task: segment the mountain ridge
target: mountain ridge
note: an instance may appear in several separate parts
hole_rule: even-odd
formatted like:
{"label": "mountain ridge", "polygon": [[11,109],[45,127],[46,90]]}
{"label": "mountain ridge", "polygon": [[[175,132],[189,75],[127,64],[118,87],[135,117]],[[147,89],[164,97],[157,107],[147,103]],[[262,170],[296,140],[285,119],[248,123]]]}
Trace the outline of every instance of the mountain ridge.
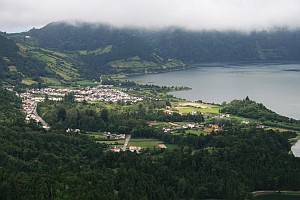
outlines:
{"label": "mountain ridge", "polygon": [[[84,78],[97,80],[100,75],[125,74],[125,75],[154,73],[186,69],[192,64],[204,62],[232,61],[245,62],[288,61],[295,60],[300,60],[300,30],[275,29],[271,31],[266,31],[245,33],[234,31],[225,32],[213,31],[190,31],[174,27],[154,30],[134,28],[135,27],[120,28],[105,24],[79,23],[74,25],[66,22],[53,22],[39,29],[32,29],[27,32],[12,34],[4,34],[5,37],[12,39],[17,43],[33,48],[40,53],[44,53],[49,50],[56,53],[57,55],[63,53],[65,57],[57,60],[65,59],[64,63],[68,63]],[[55,63],[59,69],[61,61]]]}

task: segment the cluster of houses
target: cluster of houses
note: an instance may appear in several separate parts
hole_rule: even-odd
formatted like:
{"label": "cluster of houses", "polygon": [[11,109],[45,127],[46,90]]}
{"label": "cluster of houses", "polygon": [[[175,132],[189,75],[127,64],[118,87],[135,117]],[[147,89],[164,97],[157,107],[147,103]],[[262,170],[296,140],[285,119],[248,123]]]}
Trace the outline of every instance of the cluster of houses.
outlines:
{"label": "cluster of houses", "polygon": [[29,90],[26,92],[21,94],[21,97],[25,99],[29,99],[37,101],[44,101],[45,99],[46,94],[48,99],[48,100],[59,101],[63,100],[64,96],[69,93],[73,93],[75,97],[75,101],[81,102],[85,100],[88,101],[97,101],[116,102],[120,100],[124,101],[125,102],[133,102],[133,103],[144,100],[140,97],[133,97],[129,95],[122,91],[116,89],[110,88],[112,86],[106,85],[97,85],[99,86],[91,87],[87,86],[87,87],[79,89],[62,88],[62,89],[49,88],[35,89]]}
{"label": "cluster of houses", "polygon": [[109,139],[113,139],[117,140],[121,139],[125,139],[125,136],[127,135],[123,134],[113,134],[109,132],[105,132],[104,135]]}
{"label": "cluster of houses", "polygon": [[[65,95],[69,93],[73,93],[75,97],[75,101],[81,102],[85,100],[88,101],[99,101],[116,102],[120,100],[127,102],[131,102],[133,103],[144,100],[139,97],[133,97],[129,95],[122,91],[116,89],[110,88],[110,85],[99,85],[95,87],[87,87],[80,89],[72,89],[68,88],[56,89],[52,88],[32,89],[18,95],[22,98],[23,106],[22,110],[26,115],[26,120],[28,121],[33,120],[39,123],[41,122],[43,128],[47,129],[49,128],[44,121],[40,118],[36,112],[36,107],[38,102],[43,102],[46,98],[49,100],[58,101],[62,101]],[[117,140],[119,136],[110,136],[112,137],[116,137]],[[72,130],[68,130],[66,131],[72,132]]]}
{"label": "cluster of houses", "polygon": [[[129,146],[128,149],[125,149],[132,152],[140,153],[140,152],[142,149],[142,147],[134,146]],[[121,147],[119,146],[114,146],[114,147],[110,149],[112,151],[117,153],[123,151]]]}
{"label": "cluster of houses", "polygon": [[26,115],[25,120],[29,122],[30,120],[34,120],[36,122],[41,125],[41,127],[47,130],[50,128],[42,118],[37,114],[36,110],[37,102],[35,100],[27,99],[23,99],[22,102],[22,110]]}
{"label": "cluster of houses", "polygon": [[177,124],[171,125],[168,127],[163,127],[162,129],[165,133],[175,131],[181,130],[194,129],[199,129],[199,126],[194,125],[196,124],[187,123],[189,124],[181,125]]}
{"label": "cluster of houses", "polygon": [[225,114],[221,113],[216,115],[213,117],[217,119],[229,118],[230,116],[230,114]]}
{"label": "cluster of houses", "polygon": [[66,131],[66,133],[79,133],[77,134],[81,133],[80,130],[81,129],[74,129],[68,128]]}
{"label": "cluster of houses", "polygon": [[22,102],[22,110],[26,115],[25,121],[26,119],[26,121],[30,121],[32,119],[38,122],[39,122],[37,117],[34,113],[36,105],[36,102],[32,100],[27,99]]}

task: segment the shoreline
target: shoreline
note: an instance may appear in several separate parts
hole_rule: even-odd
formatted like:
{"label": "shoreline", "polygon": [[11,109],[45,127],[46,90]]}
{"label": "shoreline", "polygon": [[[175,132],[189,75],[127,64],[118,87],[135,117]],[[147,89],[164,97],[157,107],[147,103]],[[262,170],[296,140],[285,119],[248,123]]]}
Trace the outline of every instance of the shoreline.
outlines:
{"label": "shoreline", "polygon": [[300,191],[271,191],[268,190],[264,191],[257,191],[251,192],[254,198],[257,197],[267,195],[282,195],[295,196],[299,196],[300,198]]}

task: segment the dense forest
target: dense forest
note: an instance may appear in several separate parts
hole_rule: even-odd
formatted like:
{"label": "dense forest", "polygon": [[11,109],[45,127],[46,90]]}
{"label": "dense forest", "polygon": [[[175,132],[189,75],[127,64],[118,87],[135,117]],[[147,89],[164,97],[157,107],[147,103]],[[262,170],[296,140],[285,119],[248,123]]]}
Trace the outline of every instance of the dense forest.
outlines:
{"label": "dense forest", "polygon": [[[81,134],[66,133],[64,128],[58,127],[47,132],[39,129],[34,123],[24,123],[24,115],[19,111],[21,102],[13,92],[1,89],[0,94],[1,107],[0,130],[0,138],[1,142],[0,151],[0,193],[1,199],[154,199],[205,199],[209,198],[226,199],[251,199],[251,191],[260,190],[300,190],[300,159],[289,154],[290,146],[288,138],[295,137],[295,133],[291,132],[280,133],[271,130],[251,129],[245,130],[233,129],[204,136],[189,135],[177,136],[175,142],[179,147],[174,150],[162,150],[158,149],[146,150],[140,154],[128,152],[116,153],[105,151],[106,145],[96,143],[94,139]],[[113,111],[101,109],[99,117],[104,121],[114,118]],[[133,111],[131,120],[138,120],[143,113]],[[90,111],[86,110],[78,113],[85,116],[93,116]],[[132,123],[133,129],[140,127],[139,123]],[[71,112],[70,107],[66,106],[66,113]],[[69,120],[68,114],[64,120]],[[142,136],[147,138],[147,132]],[[150,132],[148,137],[153,137]]]}

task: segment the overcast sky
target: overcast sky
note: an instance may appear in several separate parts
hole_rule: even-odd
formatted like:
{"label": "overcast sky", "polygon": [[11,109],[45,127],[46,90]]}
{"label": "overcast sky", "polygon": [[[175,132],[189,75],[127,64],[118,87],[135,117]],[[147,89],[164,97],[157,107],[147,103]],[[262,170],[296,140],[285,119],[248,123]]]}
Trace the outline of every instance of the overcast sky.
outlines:
{"label": "overcast sky", "polygon": [[53,21],[80,20],[78,21],[109,23],[116,26],[134,26],[154,28],[159,28],[167,26],[177,26],[194,30],[241,30],[243,31],[269,29],[275,27],[286,27],[294,29],[300,27],[300,0],[0,0],[0,31],[15,32],[28,30],[33,27],[39,28]]}

